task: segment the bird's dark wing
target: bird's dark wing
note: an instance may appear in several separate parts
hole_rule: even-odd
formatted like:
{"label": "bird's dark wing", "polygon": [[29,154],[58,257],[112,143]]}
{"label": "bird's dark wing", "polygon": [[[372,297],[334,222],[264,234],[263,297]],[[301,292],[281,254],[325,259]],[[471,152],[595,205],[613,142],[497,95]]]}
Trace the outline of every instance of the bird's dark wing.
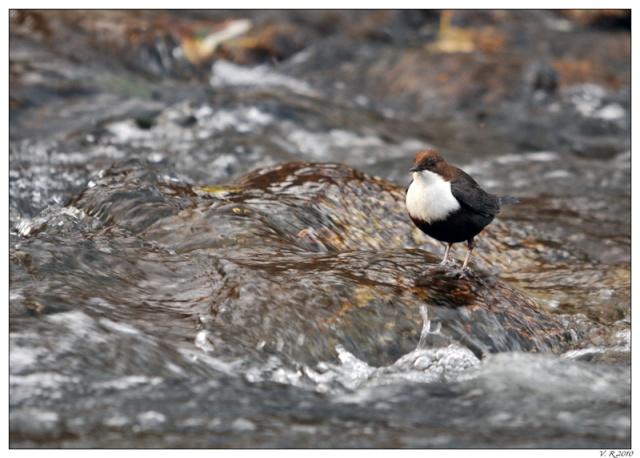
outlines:
{"label": "bird's dark wing", "polygon": [[479,214],[488,217],[492,217],[499,213],[500,207],[500,203],[498,197],[487,193],[473,180],[457,178],[451,181],[451,191],[455,198],[463,205],[473,210]]}

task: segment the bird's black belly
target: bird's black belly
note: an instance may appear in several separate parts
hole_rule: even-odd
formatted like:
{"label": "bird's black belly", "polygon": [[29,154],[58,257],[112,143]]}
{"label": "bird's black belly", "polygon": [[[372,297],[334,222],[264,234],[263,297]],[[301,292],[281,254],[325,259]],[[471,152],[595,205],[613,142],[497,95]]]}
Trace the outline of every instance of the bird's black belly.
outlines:
{"label": "bird's black belly", "polygon": [[472,211],[462,208],[449,215],[443,220],[430,223],[417,219],[411,218],[415,225],[429,236],[440,241],[451,243],[456,243],[470,240],[480,232],[493,220],[493,216],[484,216]]}

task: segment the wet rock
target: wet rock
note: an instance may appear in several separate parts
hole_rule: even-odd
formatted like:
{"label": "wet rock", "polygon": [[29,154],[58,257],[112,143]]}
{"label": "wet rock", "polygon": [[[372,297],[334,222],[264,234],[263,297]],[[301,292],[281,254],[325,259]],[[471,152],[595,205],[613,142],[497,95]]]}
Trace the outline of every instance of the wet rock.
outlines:
{"label": "wet rock", "polygon": [[[113,168],[70,202],[73,206],[102,219],[108,226],[122,227],[176,257],[165,269],[179,269],[184,288],[202,291],[182,306],[207,334],[208,348],[216,354],[250,354],[262,359],[274,354],[286,361],[314,363],[333,357],[337,344],[372,365],[389,364],[419,345],[445,346],[459,342],[479,355],[503,351],[559,351],[577,343],[579,332],[572,333],[523,294],[490,275],[439,267],[439,256],[417,249],[415,230],[405,214],[403,189],[345,166],[333,164],[289,163],[253,172],[221,187],[197,188],[182,183],[166,185],[170,173],[150,170],[144,163],[133,162]],[[139,251],[132,267],[139,272],[149,255]],[[164,287],[165,301],[176,301],[180,293]],[[490,250],[483,255],[492,263],[505,254]],[[434,331],[422,333],[425,314]],[[106,300],[117,301],[125,284]],[[159,290],[148,299],[158,301]],[[160,278],[147,278],[146,282],[157,283]]]}
{"label": "wet rock", "polygon": [[[159,78],[199,81],[184,92],[207,90],[204,86],[223,61],[244,65],[250,73],[260,63],[280,77],[293,77],[297,86],[336,102],[365,108],[381,115],[420,122],[427,140],[455,153],[471,150],[562,150],[588,156],[608,156],[629,146],[627,142],[620,143],[619,136],[628,137],[629,125],[599,140],[574,130],[592,131],[592,122],[571,114],[571,102],[561,95],[573,87],[588,83],[608,91],[621,91],[620,97],[628,101],[630,40],[624,29],[593,30],[588,41],[580,27],[552,12],[454,11],[450,28],[469,38],[473,52],[430,51],[429,46],[442,40],[443,20],[435,12],[397,11],[342,11],[298,12],[240,11],[181,12],[55,11],[13,14],[11,24],[12,49],[11,64],[11,132],[27,130],[32,122],[52,126],[48,132],[59,132],[63,127],[58,114],[68,109],[69,99],[89,99],[96,113],[73,113],[74,122],[91,121],[99,113],[108,113],[108,117],[125,117],[130,111],[123,109],[125,97],[138,97],[147,103],[187,98],[174,84],[164,84]],[[577,17],[627,17],[625,11],[605,11],[596,13],[576,12]],[[462,124],[445,130],[437,129],[442,119],[463,119]],[[39,111],[42,101],[53,102],[61,98],[58,109]],[[606,108],[606,117],[628,109],[629,103]],[[111,93],[113,100],[95,99],[102,90]],[[92,61],[97,69],[77,64]],[[234,33],[237,24],[246,24]]]}
{"label": "wet rock", "polygon": [[[114,215],[118,215],[119,225],[135,233],[151,225],[157,220],[170,215],[181,208],[183,203],[179,198],[184,195],[195,196],[189,186],[181,182],[175,175],[159,173],[152,168],[145,167],[145,162],[134,159],[120,166],[112,167],[100,174],[100,181],[98,185],[94,183],[79,194],[71,199],[70,204],[81,208],[89,215],[99,218],[105,222],[110,223]],[[139,186],[146,181],[150,186]],[[168,197],[179,197],[175,200]],[[96,194],[100,196],[97,200]]]}
{"label": "wet rock", "polygon": [[561,10],[558,13],[584,26],[603,28],[630,30],[631,24],[631,10],[594,9],[592,10]]}
{"label": "wet rock", "polygon": [[[278,10],[200,11],[10,11],[10,439],[12,447],[324,447],[629,448],[630,278],[630,28],[574,22],[559,11],[454,11],[450,23],[458,52],[429,45],[443,42],[439,12]],[[494,192],[517,195],[523,204],[509,208],[480,236],[471,273],[438,269],[443,247],[413,230],[402,204],[411,155],[425,146],[436,147]],[[340,162],[400,184],[400,188],[340,166],[270,166],[289,161]],[[126,163],[131,156],[149,160]]]}
{"label": "wet rock", "polygon": [[312,35],[302,27],[287,23],[280,22],[267,25],[263,28],[240,39],[232,40],[222,45],[217,53],[218,57],[242,64],[252,64],[286,60],[307,46],[312,40]]}

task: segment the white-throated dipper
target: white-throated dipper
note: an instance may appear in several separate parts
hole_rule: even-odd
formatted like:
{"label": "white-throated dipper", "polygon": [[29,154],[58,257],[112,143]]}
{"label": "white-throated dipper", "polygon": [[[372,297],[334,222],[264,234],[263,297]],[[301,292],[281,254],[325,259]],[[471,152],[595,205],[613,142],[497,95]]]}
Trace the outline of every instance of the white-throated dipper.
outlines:
{"label": "white-throated dipper", "polygon": [[449,257],[451,246],[455,243],[467,241],[467,252],[462,269],[468,265],[474,245],[474,237],[488,225],[500,211],[501,206],[519,203],[517,199],[510,196],[489,194],[482,189],[471,176],[459,168],[449,165],[440,154],[433,150],[427,149],[416,153],[414,157],[414,166],[410,170],[413,177],[406,194],[406,204],[410,218],[418,228],[431,237],[447,244],[442,264],[446,263]]}

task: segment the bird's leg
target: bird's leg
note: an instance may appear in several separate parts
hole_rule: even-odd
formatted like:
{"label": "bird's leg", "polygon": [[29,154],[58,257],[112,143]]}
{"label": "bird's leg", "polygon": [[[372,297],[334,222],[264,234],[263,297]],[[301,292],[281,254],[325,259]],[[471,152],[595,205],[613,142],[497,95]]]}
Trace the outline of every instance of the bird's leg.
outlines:
{"label": "bird's leg", "polygon": [[441,260],[441,265],[445,265],[447,263],[450,253],[451,248],[453,244],[451,243],[447,243],[444,256],[442,262]]}
{"label": "bird's leg", "polygon": [[474,242],[473,238],[467,241],[467,253],[463,264],[462,269],[466,268],[471,257],[471,254],[474,247]]}

